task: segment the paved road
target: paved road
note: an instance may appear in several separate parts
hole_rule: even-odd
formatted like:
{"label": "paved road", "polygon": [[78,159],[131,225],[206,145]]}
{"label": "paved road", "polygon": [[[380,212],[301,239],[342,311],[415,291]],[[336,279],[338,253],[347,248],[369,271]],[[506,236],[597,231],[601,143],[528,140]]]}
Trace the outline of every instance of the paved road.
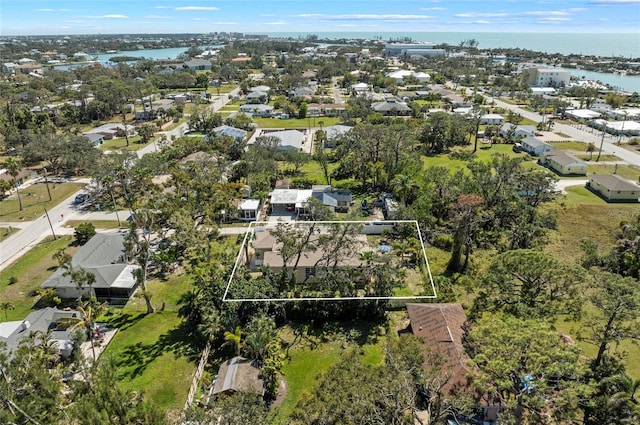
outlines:
{"label": "paved road", "polygon": [[[593,143],[598,149],[602,141],[602,132],[583,126],[563,124],[556,122],[551,131],[566,134],[577,141],[587,143]],[[602,147],[603,153],[614,154],[628,163],[633,165],[640,166],[640,154],[628,150],[616,144],[618,137],[606,133]],[[502,101],[494,98],[496,106],[519,113],[521,115],[536,122],[542,122],[542,117],[540,114],[524,110],[517,106]]]}
{"label": "paved road", "polygon": [[[80,190],[61,202],[49,211],[49,215],[51,222],[50,226],[43,209],[42,215],[32,221],[15,223],[15,226],[21,229],[0,243],[0,271],[5,268],[42,240],[52,233],[51,226],[56,235],[73,234],[73,228],[64,227],[64,222],[68,220],[116,220],[116,212],[87,212],[79,209],[72,204],[78,193],[84,193]],[[233,96],[239,93],[238,87],[227,95],[221,96],[207,107],[212,111],[217,111],[229,102]],[[175,129],[160,134],[165,134],[170,143],[172,135],[178,137],[182,136],[187,129],[187,124],[182,124]],[[138,158],[147,153],[153,152],[157,149],[154,142],[137,151]],[[126,220],[130,214],[126,211],[121,211],[119,215],[121,220]],[[88,184],[91,179],[76,179],[72,181]],[[13,224],[7,223],[7,227]]]}
{"label": "paved road", "polygon": [[338,77],[332,77],[332,85],[333,89],[334,103],[337,104],[341,104],[342,102],[341,93],[341,89],[338,84]]}

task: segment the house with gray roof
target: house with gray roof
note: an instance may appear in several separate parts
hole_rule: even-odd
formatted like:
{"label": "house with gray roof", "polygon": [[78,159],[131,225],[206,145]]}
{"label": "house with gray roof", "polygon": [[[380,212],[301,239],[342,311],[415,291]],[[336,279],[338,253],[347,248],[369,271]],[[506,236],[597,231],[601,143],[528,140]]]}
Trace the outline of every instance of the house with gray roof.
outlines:
{"label": "house with gray roof", "polygon": [[24,320],[14,321],[0,322],[0,341],[5,343],[8,353],[13,353],[18,347],[21,341],[26,338],[33,332],[40,332],[45,333],[50,332],[51,340],[56,344],[60,358],[66,358],[71,354],[73,347],[72,343],[73,335],[76,331],[70,329],[74,322],[82,320],[79,312],[58,310],[57,308],[48,307],[30,313]]}
{"label": "house with gray roof", "polygon": [[278,139],[278,150],[285,151],[291,150],[295,150],[300,151],[302,148],[306,140],[306,137],[304,133],[298,130],[285,130],[283,131],[274,131],[276,132],[263,133],[263,136],[274,137]]}
{"label": "house with gray roof", "polygon": [[517,125],[510,123],[505,123],[500,127],[499,132],[500,137],[508,137],[511,131],[513,131],[512,138],[517,139],[528,137],[534,137],[536,132],[536,127],[532,125]]}
{"label": "house with gray roof", "polygon": [[593,174],[589,176],[589,180],[586,184],[586,187],[600,196],[607,202],[640,202],[640,186],[637,185],[616,175]]}
{"label": "house with gray roof", "polygon": [[239,107],[240,112],[257,116],[262,117],[270,117],[273,113],[274,107],[270,105],[260,104],[244,104]]}
{"label": "house with gray roof", "polygon": [[246,95],[246,100],[247,104],[264,104],[268,103],[269,99],[269,96],[267,92],[261,91],[252,91]]}
{"label": "house with gray roof", "polygon": [[312,185],[312,197],[313,197],[321,201],[324,205],[329,207],[334,212],[346,212],[353,203],[353,197],[351,191],[347,190],[339,190],[333,189],[331,185]]}
{"label": "house with gray roof", "polygon": [[329,126],[324,129],[326,136],[325,147],[332,148],[336,146],[336,141],[341,138],[349,131],[354,127],[351,126],[341,125],[337,125]]}
{"label": "house with gray roof", "polygon": [[112,304],[125,304],[136,289],[137,283],[134,273],[139,267],[133,264],[129,264],[126,252],[123,245],[124,237],[123,233],[98,233],[72,256],[71,266],[76,270],[81,268],[95,275],[95,282],[91,288],[87,287],[78,288],[63,268],[59,268],[53,275],[42,284],[40,288],[53,288],[61,298],[69,299],[82,297],[93,296],[102,301],[107,301]]}
{"label": "house with gray roof", "polygon": [[534,137],[526,137],[520,141],[523,150],[532,155],[538,156],[550,152],[554,151],[554,147],[541,140]]}
{"label": "house with gray roof", "polygon": [[222,394],[230,395],[239,391],[254,391],[262,396],[265,392],[264,383],[260,376],[260,370],[255,361],[238,356],[224,362],[220,367],[218,373],[212,393],[213,395]]}
{"label": "house with gray roof", "polygon": [[211,63],[209,60],[199,59],[191,59],[193,60],[184,61],[183,66],[192,70],[211,70]]}
{"label": "house with gray roof", "polygon": [[94,133],[87,133],[83,135],[86,139],[88,139],[91,144],[95,147],[96,147],[104,143],[104,137],[106,137],[102,134]]}
{"label": "house with gray roof", "polygon": [[561,151],[553,151],[541,154],[540,163],[541,163],[561,175],[586,175],[587,164],[584,162],[571,155]]}
{"label": "house with gray roof", "polygon": [[385,116],[406,116],[410,115],[412,111],[411,108],[406,105],[406,103],[401,102],[394,99],[388,99],[381,102],[376,102],[371,105],[374,111],[381,114]]}

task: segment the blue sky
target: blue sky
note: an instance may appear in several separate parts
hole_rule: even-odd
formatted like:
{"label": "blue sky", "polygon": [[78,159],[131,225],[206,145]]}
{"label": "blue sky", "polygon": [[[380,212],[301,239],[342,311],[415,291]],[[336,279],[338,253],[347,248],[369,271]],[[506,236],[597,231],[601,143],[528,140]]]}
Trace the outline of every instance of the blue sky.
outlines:
{"label": "blue sky", "polygon": [[640,33],[640,0],[440,0],[231,0],[219,1],[171,0],[0,0],[0,35],[152,33],[195,33],[219,31],[234,31],[250,33],[290,32],[404,32],[419,31],[430,32],[453,31],[482,32],[633,32]]}

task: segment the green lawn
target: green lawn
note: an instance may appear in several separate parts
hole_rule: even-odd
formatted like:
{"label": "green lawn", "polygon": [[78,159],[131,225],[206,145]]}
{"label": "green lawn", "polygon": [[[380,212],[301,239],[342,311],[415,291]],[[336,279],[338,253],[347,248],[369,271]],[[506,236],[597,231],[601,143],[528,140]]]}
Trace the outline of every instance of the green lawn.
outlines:
{"label": "green lawn", "polygon": [[83,188],[84,184],[72,183],[49,183],[52,200],[49,200],[45,183],[37,183],[20,190],[20,194],[23,206],[23,210],[19,211],[19,206],[18,199],[15,193],[5,199],[0,201],[0,221],[29,221],[37,219],[43,215],[45,208],[49,210],[70,196],[75,192]]}
{"label": "green lawn", "polygon": [[566,141],[562,142],[553,142],[549,143],[556,149],[563,150],[569,150],[582,152],[586,152],[587,144],[575,141]]}
{"label": "green lawn", "polygon": [[7,238],[13,234],[19,231],[20,229],[12,227],[0,227],[0,242]]}
{"label": "green lawn", "polygon": [[276,408],[276,419],[275,423],[286,424],[288,418],[304,395],[313,389],[319,376],[324,373],[333,365],[339,362],[342,355],[345,351],[343,339],[333,337],[347,334],[354,329],[360,332],[360,336],[354,342],[360,346],[362,355],[365,362],[372,365],[381,364],[384,360],[384,353],[383,349],[386,338],[380,337],[373,341],[368,341],[368,335],[376,329],[368,323],[350,323],[348,324],[339,324],[332,335],[313,330],[304,337],[296,339],[292,329],[288,327],[281,329],[280,333],[282,338],[291,344],[288,360],[284,365],[282,370],[287,386],[287,394],[282,405]]}
{"label": "green lawn", "polygon": [[64,223],[64,227],[74,228],[80,224],[85,223],[92,223],[97,230],[103,230],[119,228],[128,228],[126,220],[125,222],[126,217],[121,217],[121,223],[120,227],[117,220],[69,220]]}
{"label": "green lawn", "polygon": [[[592,154],[594,155],[588,154],[578,154],[574,155],[575,157],[584,161],[590,162],[591,161],[595,161],[597,157],[597,153]],[[608,154],[604,154],[600,156],[600,161],[619,161],[622,160],[618,157],[614,155]]]}
{"label": "green lawn", "polygon": [[[526,157],[526,155],[521,153],[514,153],[510,144],[494,144],[490,146],[486,146],[479,144],[478,149],[475,154],[474,160],[485,161],[490,161],[495,154],[505,154],[512,157]],[[426,156],[422,156],[422,161],[425,167],[440,165],[445,166],[454,171],[465,168],[467,163],[468,162],[456,158],[452,158],[451,154],[446,155]],[[472,152],[474,146],[467,146],[462,148],[456,148],[455,152]]]}
{"label": "green lawn", "polygon": [[221,94],[227,94],[229,93],[238,87],[236,84],[223,84],[219,87],[219,91],[217,87],[210,87],[209,86],[208,91],[213,94],[218,94],[218,92]]}
{"label": "green lawn", "polygon": [[590,165],[594,163],[590,163],[587,167],[587,174],[616,174],[623,178],[632,180],[638,182],[640,175],[640,167],[630,165],[612,164],[614,165],[609,164],[605,165],[601,164],[597,165]]}
{"label": "green lawn", "polygon": [[320,127],[320,122],[322,122],[324,127],[334,125],[340,123],[340,117],[316,117],[314,122],[314,118],[305,118],[301,119],[295,118],[284,120],[268,118],[264,118],[254,117],[253,120],[260,128],[277,128],[300,129],[306,129],[310,127]]}
{"label": "green lawn", "polygon": [[147,316],[144,300],[139,297],[132,298],[123,309],[112,309],[112,315],[102,318],[111,325],[120,329],[105,351],[105,355],[112,356],[116,361],[119,376],[122,387],[144,393],[145,397],[162,407],[173,410],[181,408],[186,398],[201,351],[200,341],[188,332],[182,325],[182,320],[177,314],[179,297],[191,288],[191,281],[188,276],[170,276],[167,281],[153,280],[148,282],[147,289],[151,295],[152,303],[158,311]]}
{"label": "green lawn", "polygon": [[[3,270],[0,276],[0,300],[9,302],[13,305],[14,309],[6,311],[8,320],[22,320],[29,314],[39,298],[30,294],[40,286],[57,268],[57,263],[51,256],[60,248],[66,247],[69,254],[73,254],[78,248],[69,246],[73,240],[73,236],[63,236],[55,240],[49,238],[34,247],[13,263]],[[18,279],[17,283],[9,285],[9,281],[12,276]],[[4,321],[4,314],[0,317],[0,321]]]}
{"label": "green lawn", "polygon": [[140,135],[133,137],[129,137],[129,146],[127,146],[127,142],[125,138],[122,137],[109,140],[105,140],[98,148],[103,151],[108,150],[119,150],[136,151],[148,145],[144,143],[138,143],[141,139]]}

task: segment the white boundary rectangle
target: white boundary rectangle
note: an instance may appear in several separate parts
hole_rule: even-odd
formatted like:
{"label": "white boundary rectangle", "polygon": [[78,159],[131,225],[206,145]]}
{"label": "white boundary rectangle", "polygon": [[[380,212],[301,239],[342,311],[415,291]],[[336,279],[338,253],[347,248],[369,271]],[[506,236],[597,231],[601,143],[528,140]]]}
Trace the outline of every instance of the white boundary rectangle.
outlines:
{"label": "white boundary rectangle", "polygon": [[[267,221],[258,221],[250,222],[240,247],[222,299],[223,302],[277,302],[300,301],[336,301],[359,300],[404,300],[435,299],[437,295],[421,232],[417,220],[377,220],[375,221]],[[226,299],[236,271],[240,263],[245,246],[249,242],[255,227],[261,226],[268,227],[275,227],[282,224],[288,225],[321,224],[368,224],[390,225],[401,223],[409,223],[415,225],[418,238],[427,270],[430,283],[433,291],[433,295],[392,297],[313,297],[287,298],[250,298]]]}

